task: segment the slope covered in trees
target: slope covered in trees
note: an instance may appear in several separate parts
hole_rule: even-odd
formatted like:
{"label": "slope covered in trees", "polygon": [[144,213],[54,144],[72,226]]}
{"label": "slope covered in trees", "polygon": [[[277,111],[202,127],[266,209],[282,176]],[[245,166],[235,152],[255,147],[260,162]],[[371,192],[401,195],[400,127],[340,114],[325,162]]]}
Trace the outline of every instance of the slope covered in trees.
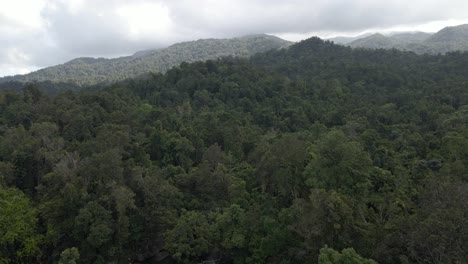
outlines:
{"label": "slope covered in trees", "polygon": [[381,34],[376,34],[355,40],[345,44],[351,47],[356,48],[383,49],[397,49],[411,51],[420,54],[442,54],[454,51],[464,51],[468,50],[468,25],[459,25],[461,26],[447,27],[434,34],[425,33],[421,32],[396,34],[388,36],[385,36]]}
{"label": "slope covered in trees", "polygon": [[35,81],[39,82],[50,81],[56,83],[72,83],[82,85],[86,85],[123,80],[128,78],[133,77],[150,72],[164,72],[173,67],[178,65],[183,62],[188,62],[203,61],[228,56],[248,57],[256,53],[285,47],[291,44],[290,42],[270,35],[253,35],[244,37],[229,39],[205,39],[189,42],[179,43],[163,49],[153,50],[138,52],[131,56],[112,59],[98,58],[78,58],[64,64],[43,69],[24,75],[19,75],[10,77],[0,78],[0,82],[12,81],[25,82],[31,82]]}
{"label": "slope covered in trees", "polygon": [[29,85],[20,93],[4,90],[0,95],[0,229],[9,231],[0,233],[0,259],[15,262],[105,263],[112,262],[161,263],[203,263],[342,263],[466,263],[468,238],[468,63],[468,53],[453,53],[443,56],[423,56],[392,50],[355,50],[313,38],[296,44],[287,49],[259,54],[249,59],[230,59],[184,64],[165,73],[125,81],[99,89],[48,96]]}

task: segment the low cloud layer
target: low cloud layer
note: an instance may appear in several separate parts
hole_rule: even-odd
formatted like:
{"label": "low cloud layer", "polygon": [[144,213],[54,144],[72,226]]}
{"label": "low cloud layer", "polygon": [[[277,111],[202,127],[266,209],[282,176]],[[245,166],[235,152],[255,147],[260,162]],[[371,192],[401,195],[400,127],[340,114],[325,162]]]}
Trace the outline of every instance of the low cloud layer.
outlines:
{"label": "low cloud layer", "polygon": [[427,0],[390,0],[384,1],[374,0],[230,0],[59,0],[0,0],[0,76],[22,73],[40,68],[57,64],[80,56],[109,57],[127,55],[139,50],[163,47],[176,42],[204,38],[231,37],[257,33],[269,33],[293,39],[299,39],[314,35],[353,34],[365,31],[395,29],[417,29],[436,30],[447,25],[465,21],[468,10],[468,1],[464,0],[443,1]]}

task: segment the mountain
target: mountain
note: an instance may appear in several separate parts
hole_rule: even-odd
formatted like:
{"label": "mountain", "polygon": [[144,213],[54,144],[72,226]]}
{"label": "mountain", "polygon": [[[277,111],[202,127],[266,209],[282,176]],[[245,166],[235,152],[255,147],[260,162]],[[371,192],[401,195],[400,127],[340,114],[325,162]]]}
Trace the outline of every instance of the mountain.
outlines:
{"label": "mountain", "polygon": [[19,75],[2,78],[0,78],[0,82],[14,81],[25,82],[35,81],[68,82],[75,83],[81,85],[89,85],[104,82],[110,82],[117,81],[133,77],[149,72],[164,72],[173,67],[185,62],[191,62],[208,60],[228,56],[248,57],[256,53],[289,46],[291,42],[269,35],[261,34],[229,39],[205,39],[194,41],[175,44],[167,48],[152,50],[140,51],[131,56],[117,58],[113,59],[99,58],[78,58],[63,64],[43,69],[24,75]]}
{"label": "mountain", "polygon": [[410,51],[420,54],[428,53],[431,54],[442,54],[453,51],[464,51],[468,50],[468,25],[458,25],[460,26],[447,27],[434,34],[419,32],[408,32],[385,36],[379,33],[363,38],[358,39],[349,43],[348,46],[355,48],[384,49],[392,49],[392,48]]}
{"label": "mountain", "polygon": [[467,42],[468,38],[468,24],[458,26],[450,27],[446,27],[441,30],[435,34],[431,36],[428,40],[428,42],[434,43],[441,42],[448,42],[446,41],[455,42],[457,41],[462,42]]}
{"label": "mountain", "polygon": [[[357,36],[351,37],[346,37],[340,36],[332,38],[327,38],[326,40],[334,42],[335,44],[344,45],[354,42],[356,46],[366,46],[365,42],[370,44],[368,45],[375,46],[386,46],[389,44],[378,44],[382,41],[381,37],[385,35],[377,33],[372,34],[367,32],[366,34],[362,34]],[[389,35],[385,41],[398,42],[399,44],[406,43],[422,42],[431,36],[432,34],[424,32],[398,32]]]}
{"label": "mountain", "polygon": [[404,32],[402,33],[396,33],[392,35],[390,35],[390,39],[391,39],[396,42],[398,42],[401,46],[401,44],[414,43],[419,43],[424,41],[431,37],[432,35],[431,33],[421,32]]}
{"label": "mountain", "polygon": [[430,33],[420,32],[405,32],[403,33],[398,33],[391,35],[386,36],[380,33],[377,33],[364,38],[361,38],[349,43],[349,46],[356,48],[384,49],[390,49],[394,48],[398,49],[407,50],[413,45],[417,44],[421,44],[432,36]]}
{"label": "mountain", "polygon": [[360,48],[379,49],[390,49],[398,45],[398,41],[395,40],[390,37],[387,37],[382,34],[378,33],[376,33],[364,38],[359,39],[349,43],[349,47],[350,46],[354,48]]}
{"label": "mountain", "polygon": [[430,49],[431,53],[444,53],[457,50],[464,51],[468,50],[468,24],[454,27],[446,27],[430,37],[422,43]]}
{"label": "mountain", "polygon": [[336,44],[347,44],[359,39],[367,37],[371,35],[370,33],[365,33],[367,34],[364,34],[352,37],[346,37],[340,36],[331,38],[327,38],[326,40],[334,42]]}

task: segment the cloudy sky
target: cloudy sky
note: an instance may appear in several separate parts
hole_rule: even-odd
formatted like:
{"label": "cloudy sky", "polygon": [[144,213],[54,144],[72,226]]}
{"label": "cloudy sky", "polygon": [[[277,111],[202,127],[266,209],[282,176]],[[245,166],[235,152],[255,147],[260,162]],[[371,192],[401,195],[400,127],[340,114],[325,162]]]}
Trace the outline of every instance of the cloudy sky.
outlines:
{"label": "cloudy sky", "polygon": [[299,40],[315,35],[322,37],[332,37],[338,35],[355,35],[366,32],[385,31],[436,31],[446,26],[468,23],[468,0],[275,0],[0,0],[0,76],[24,73],[41,68],[65,62],[71,59],[82,56],[103,57],[112,57],[128,55],[140,50],[163,47],[177,42],[202,38],[224,38],[259,33],[269,33],[291,40]]}

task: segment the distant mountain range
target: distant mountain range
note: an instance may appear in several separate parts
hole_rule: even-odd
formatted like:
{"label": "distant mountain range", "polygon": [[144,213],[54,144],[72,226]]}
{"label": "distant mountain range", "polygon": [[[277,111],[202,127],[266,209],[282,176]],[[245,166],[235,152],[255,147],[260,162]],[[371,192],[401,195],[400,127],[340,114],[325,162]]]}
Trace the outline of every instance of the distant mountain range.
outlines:
{"label": "distant mountain range", "polygon": [[205,39],[194,41],[175,44],[167,48],[142,51],[137,52],[131,56],[110,59],[102,58],[78,58],[57,66],[45,68],[28,74],[22,75],[11,76],[0,78],[0,82],[31,82],[35,81],[40,82],[48,81],[56,83],[72,83],[80,85],[89,85],[106,82],[110,82],[122,80],[150,72],[164,72],[184,62],[188,62],[203,61],[227,56],[248,57],[257,53],[289,46],[293,43],[271,35],[261,34],[229,39]]}
{"label": "distant mountain range", "polygon": [[[287,47],[294,43],[270,35],[260,34],[228,39],[205,39],[175,44],[166,48],[140,51],[130,56],[111,59],[101,58],[78,58],[63,64],[46,68],[27,74],[0,78],[0,90],[4,86],[19,85],[26,82],[42,82],[55,83],[72,84],[80,86],[119,81],[141,75],[150,72],[164,72],[175,66],[179,65],[183,62],[203,61],[228,56],[247,57],[260,52]],[[373,34],[366,34],[354,37],[339,37],[327,39],[338,44],[358,48],[381,49],[397,49],[411,51],[420,54],[442,54],[452,51],[468,51],[468,24],[452,27],[447,27],[434,34],[421,32],[407,32],[384,35],[379,33]]]}
{"label": "distant mountain range", "polygon": [[411,51],[420,54],[442,54],[453,51],[468,51],[468,25],[458,25],[460,26],[447,27],[434,34],[421,32],[408,32],[389,35],[385,35],[378,33],[363,37],[359,37],[351,42],[345,43],[337,41],[335,43],[349,46],[353,48],[386,49],[397,49]]}

